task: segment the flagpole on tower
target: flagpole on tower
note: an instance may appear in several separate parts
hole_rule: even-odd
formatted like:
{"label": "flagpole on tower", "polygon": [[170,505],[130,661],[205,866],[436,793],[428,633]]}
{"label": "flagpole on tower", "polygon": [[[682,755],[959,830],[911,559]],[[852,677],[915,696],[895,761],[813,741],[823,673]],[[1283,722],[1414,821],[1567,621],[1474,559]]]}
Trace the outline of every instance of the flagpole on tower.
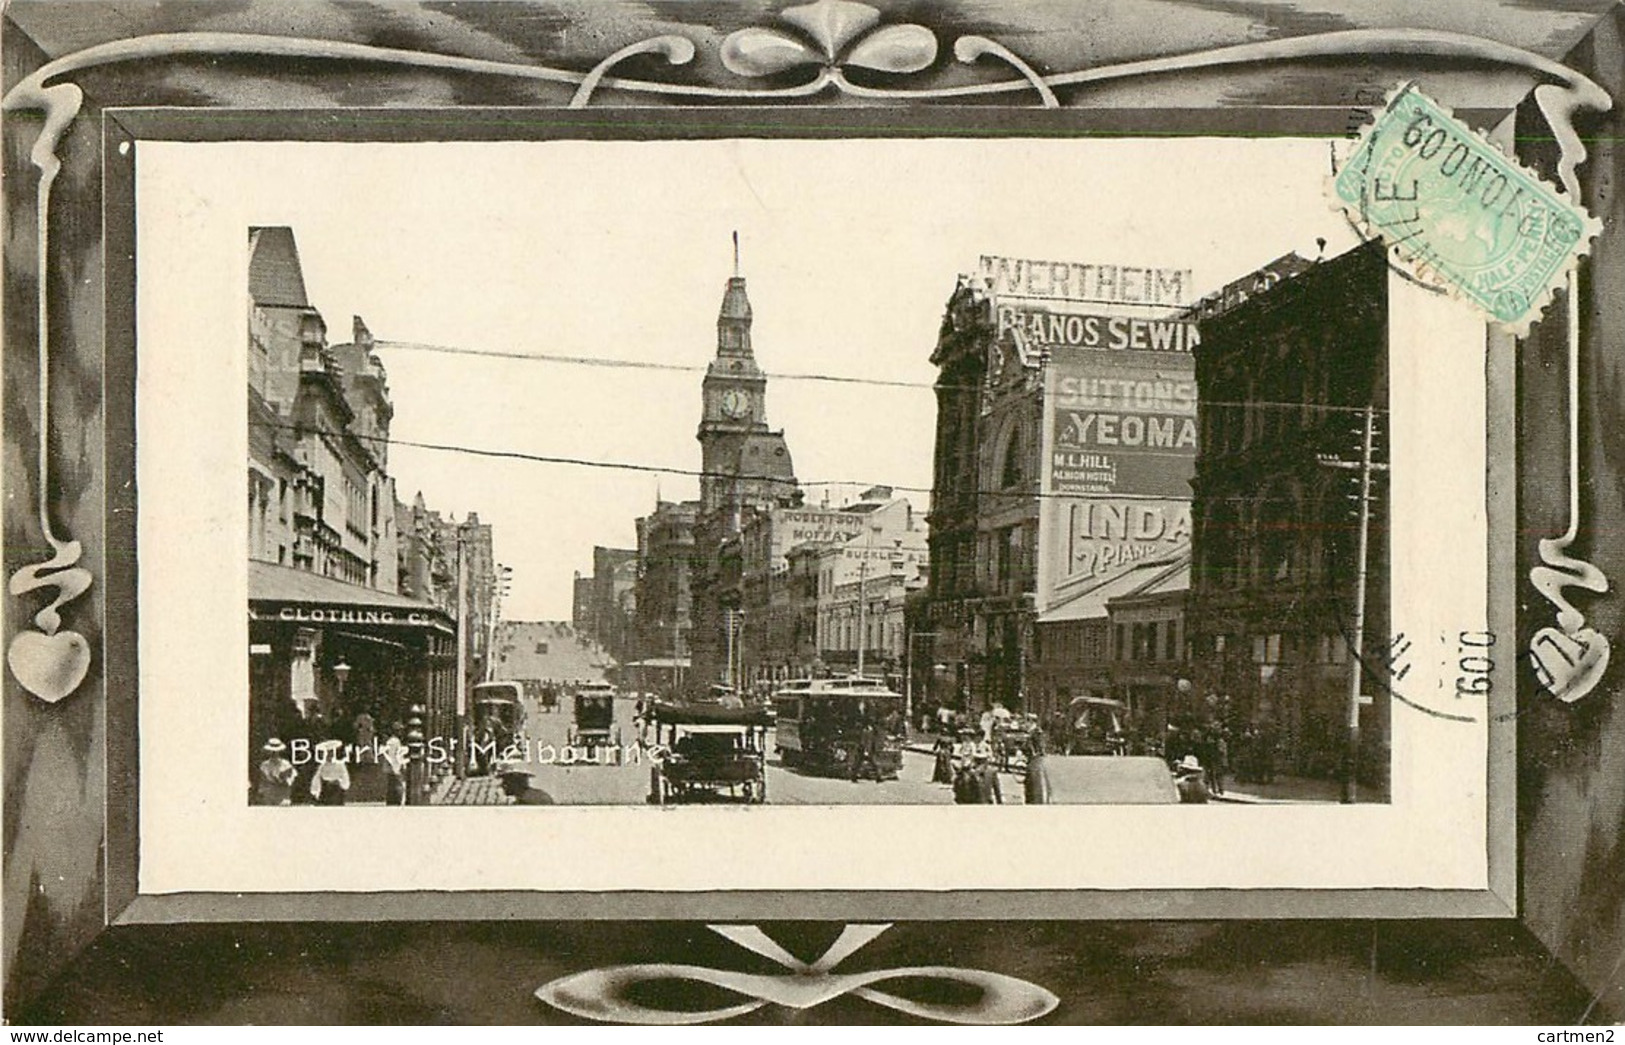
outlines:
{"label": "flagpole on tower", "polygon": [[737,229],[732,232],[733,250],[733,275],[737,278],[740,274],[740,258],[739,235]]}

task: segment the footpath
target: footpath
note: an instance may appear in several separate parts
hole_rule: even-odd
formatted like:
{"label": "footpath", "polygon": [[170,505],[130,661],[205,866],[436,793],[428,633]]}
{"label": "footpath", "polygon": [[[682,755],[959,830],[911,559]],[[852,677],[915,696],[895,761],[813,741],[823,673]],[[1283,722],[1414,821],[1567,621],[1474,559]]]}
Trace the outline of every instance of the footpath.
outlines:
{"label": "footpath", "polygon": [[430,796],[430,805],[472,806],[489,805],[513,805],[513,798],[504,792],[501,777],[493,775],[461,778],[448,774],[435,786]]}

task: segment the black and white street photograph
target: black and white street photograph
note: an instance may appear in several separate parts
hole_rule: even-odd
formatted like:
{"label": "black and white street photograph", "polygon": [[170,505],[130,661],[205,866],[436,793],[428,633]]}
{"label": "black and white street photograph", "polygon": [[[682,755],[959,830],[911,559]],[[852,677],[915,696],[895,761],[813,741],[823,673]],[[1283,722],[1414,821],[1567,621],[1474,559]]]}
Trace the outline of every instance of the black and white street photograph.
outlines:
{"label": "black and white street photograph", "polygon": [[409,1042],[451,1026],[1105,1025],[1113,1042],[1199,1025],[1262,1041],[1325,1025],[1501,1026],[1522,1042],[1592,1042],[1625,1012],[1625,714],[1621,678],[1625,410],[1625,7],[1617,0],[592,0],[9,0],[0,16],[5,627],[0,1019],[39,1041],[157,1043],[330,1024]]}
{"label": "black and white street photograph", "polygon": [[472,145],[238,144],[187,147],[187,162],[243,172],[262,223],[246,227],[248,802],[255,805],[1303,804],[1388,802],[1391,635],[1388,576],[1388,267],[1327,204],[1320,184],[1334,156],[1325,141],[719,140]]}

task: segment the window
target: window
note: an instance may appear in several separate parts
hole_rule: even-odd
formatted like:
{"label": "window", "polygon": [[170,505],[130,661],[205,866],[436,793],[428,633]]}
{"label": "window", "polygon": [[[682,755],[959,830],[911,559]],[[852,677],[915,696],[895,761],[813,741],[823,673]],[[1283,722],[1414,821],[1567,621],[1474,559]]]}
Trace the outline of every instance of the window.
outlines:
{"label": "window", "polygon": [[1020,485],[1024,478],[1023,443],[1021,428],[1019,422],[1011,426],[1005,446],[1000,473],[1000,489],[1007,489]]}
{"label": "window", "polygon": [[1164,659],[1170,661],[1177,659],[1176,631],[1175,621],[1166,621],[1164,625]]}
{"label": "window", "polygon": [[1115,646],[1115,660],[1128,660],[1128,652],[1126,639],[1127,629],[1125,625],[1119,623],[1115,628],[1114,642]]}
{"label": "window", "polygon": [[1259,528],[1262,579],[1277,581],[1289,579],[1292,573],[1294,555],[1293,538],[1296,531],[1293,520],[1296,514],[1296,499],[1287,490],[1279,490],[1268,497]]}
{"label": "window", "polygon": [[548,643],[544,641],[535,643],[535,653],[538,655],[547,655],[549,648]]}

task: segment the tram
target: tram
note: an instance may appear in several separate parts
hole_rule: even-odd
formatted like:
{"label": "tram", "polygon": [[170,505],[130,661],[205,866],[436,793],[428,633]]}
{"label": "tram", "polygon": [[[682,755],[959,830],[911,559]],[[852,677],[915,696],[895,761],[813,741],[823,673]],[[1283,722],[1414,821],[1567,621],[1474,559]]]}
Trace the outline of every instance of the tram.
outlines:
{"label": "tram", "polygon": [[878,678],[848,677],[843,678],[794,680],[783,685],[774,695],[775,723],[775,746],[784,764],[815,774],[881,780],[897,778],[901,768],[904,736],[904,697]]}

